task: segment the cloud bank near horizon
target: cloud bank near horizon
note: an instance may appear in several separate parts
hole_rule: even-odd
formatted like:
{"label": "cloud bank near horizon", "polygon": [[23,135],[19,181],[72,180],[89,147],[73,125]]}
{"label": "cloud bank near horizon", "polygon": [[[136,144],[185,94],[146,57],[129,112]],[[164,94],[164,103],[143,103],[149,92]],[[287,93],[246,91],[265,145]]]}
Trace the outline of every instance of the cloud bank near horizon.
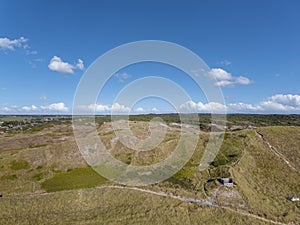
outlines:
{"label": "cloud bank near horizon", "polygon": [[[249,113],[268,114],[272,113],[285,114],[300,114],[300,95],[284,94],[276,94],[256,104],[249,104],[241,102],[236,103],[222,104],[215,102],[211,102],[207,103],[190,101],[184,103],[179,106],[180,109],[184,111],[195,110],[200,113],[221,112],[227,111],[227,113]],[[130,108],[119,103],[115,103],[111,105],[105,104],[92,104],[85,106],[80,106],[78,112],[94,112],[98,114],[122,113],[136,114],[155,113],[165,113],[167,110],[152,106],[148,109],[145,107]],[[39,106],[34,105],[26,106],[8,106],[0,108],[0,114],[72,114],[72,109],[67,106],[62,102]],[[177,113],[174,111],[168,111],[171,113]]]}

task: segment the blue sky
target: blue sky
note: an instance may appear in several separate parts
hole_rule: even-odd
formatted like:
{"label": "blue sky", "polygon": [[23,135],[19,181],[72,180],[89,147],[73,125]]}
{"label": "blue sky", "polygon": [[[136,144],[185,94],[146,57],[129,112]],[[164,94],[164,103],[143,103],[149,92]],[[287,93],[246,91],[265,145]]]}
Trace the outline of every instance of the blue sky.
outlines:
{"label": "blue sky", "polygon": [[[221,88],[226,101],[225,106],[228,112],[247,113],[300,113],[300,40],[300,2],[296,0],[284,1],[254,1],[155,1],[65,1],[24,1],[2,0],[0,10],[0,114],[63,113],[71,113],[73,98],[78,84],[86,69],[100,56],[111,49],[129,42],[144,40],[162,40],[176,43],[189,49],[201,57],[211,69],[210,76],[217,79],[215,84]],[[210,106],[202,94],[182,72],[169,66],[155,63],[143,63],[124,68],[110,79],[95,105],[100,113],[105,113],[114,107],[126,110],[126,106],[115,105],[114,98],[123,87],[136,79],[147,76],[161,76],[177,82],[188,92],[192,99],[189,103],[183,103],[182,107],[194,107],[200,112],[209,111]],[[132,110],[138,113],[159,112],[172,112],[171,105],[157,99],[148,100],[137,103]]]}

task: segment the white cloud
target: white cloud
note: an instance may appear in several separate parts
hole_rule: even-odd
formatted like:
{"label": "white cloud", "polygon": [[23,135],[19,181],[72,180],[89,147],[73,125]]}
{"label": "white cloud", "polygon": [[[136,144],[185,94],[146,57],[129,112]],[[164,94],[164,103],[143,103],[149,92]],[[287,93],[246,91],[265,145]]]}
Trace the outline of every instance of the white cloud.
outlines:
{"label": "white cloud", "polygon": [[73,65],[67,62],[62,61],[61,57],[55,56],[50,60],[50,62],[48,66],[49,69],[55,71],[62,73],[68,73],[73,74],[75,69],[78,69],[82,70],[84,69],[84,65],[82,60],[80,59],[78,59],[78,63],[75,65]]}
{"label": "white cloud", "polygon": [[116,77],[119,81],[120,82],[125,82],[125,80],[126,80],[132,77],[133,76],[127,73],[117,73],[113,75],[115,76],[113,77]]}
{"label": "white cloud", "polygon": [[227,80],[224,80],[220,81],[215,82],[215,84],[214,85],[218,87],[227,87],[234,86],[234,82],[232,81]]}
{"label": "white cloud", "polygon": [[137,112],[144,112],[144,109],[141,107],[136,108],[134,111]]}
{"label": "white cloud", "polygon": [[189,101],[188,101],[180,106],[181,110],[182,109],[192,110],[197,108],[197,104],[191,100]]}
{"label": "white cloud", "polygon": [[281,94],[277,94],[269,98],[271,101],[276,102],[280,104],[286,105],[289,106],[296,108],[299,108],[300,106],[300,95],[295,95],[289,94],[285,95]]}
{"label": "white cloud", "polygon": [[121,113],[128,112],[131,110],[130,108],[125,106],[118,103],[114,103],[111,108],[111,112],[112,110],[115,114],[117,112]]}
{"label": "white cloud", "polygon": [[15,48],[26,48],[29,46],[24,44],[29,40],[23,37],[21,37],[18,39],[11,40],[11,39],[4,37],[5,38],[0,38],[0,50],[11,50],[11,51],[15,50]]}
{"label": "white cloud", "polygon": [[228,108],[232,111],[237,112],[256,112],[277,113],[300,113],[300,95],[296,95],[288,94],[286,95],[282,94],[278,94],[270,97],[265,100],[262,101],[257,104],[234,103],[229,104]]}
{"label": "white cloud", "polygon": [[186,111],[193,111],[195,110],[199,112],[225,112],[227,107],[224,105],[220,103],[214,102],[205,103],[199,102],[197,103],[191,100],[190,100],[180,106],[180,109]]}
{"label": "white cloud", "polygon": [[21,111],[22,110],[26,112],[33,112],[37,110],[38,108],[34,105],[30,105],[32,106],[25,106],[21,107]]}
{"label": "white cloud", "polygon": [[[188,101],[181,105],[180,108],[183,112],[194,112],[196,111],[200,113],[212,112],[215,113],[223,113],[226,111],[230,113],[300,113],[300,95],[284,94],[277,94],[265,99],[260,102],[256,104],[251,104],[242,102],[236,103],[232,103],[225,105],[220,103],[214,102],[205,103],[201,102]],[[0,114],[61,114],[61,113],[65,114],[71,112],[69,108],[62,102],[61,102],[48,105],[38,106],[35,105],[0,107]],[[79,109],[80,113],[93,112],[106,114],[111,112],[116,113],[128,113],[132,110],[128,107],[119,103],[114,103],[113,105],[101,104],[91,104],[87,106],[80,106]],[[143,107],[139,107],[134,110],[135,113],[147,112]],[[155,107],[150,110],[153,112],[159,112]]]}
{"label": "white cloud", "polygon": [[77,106],[76,110],[75,111],[79,113],[90,113],[95,111],[97,113],[111,113],[109,112],[118,113],[123,113],[130,112],[131,109],[130,108],[118,103],[114,103],[113,105],[103,104],[94,104]]}
{"label": "white cloud", "polygon": [[91,104],[87,106],[80,106],[79,109],[81,111],[94,111],[104,113],[102,112],[107,112],[111,109],[110,108],[108,105],[98,104]]}
{"label": "white cloud", "polygon": [[222,80],[230,80],[232,79],[232,75],[224,70],[220,68],[215,68],[211,69],[208,73],[208,76],[213,79]]}
{"label": "white cloud", "polygon": [[42,109],[46,111],[55,112],[67,112],[69,110],[65,105],[65,104],[61,102],[62,103],[55,103],[45,106],[41,106],[41,110]]}
{"label": "white cloud", "polygon": [[76,64],[76,68],[81,69],[79,70],[84,70],[85,67],[84,66],[83,60],[79,59],[78,58],[78,63]]}
{"label": "white cloud", "polygon": [[94,104],[94,108],[96,112],[106,112],[110,110],[110,107],[107,105],[98,104]]}
{"label": "white cloud", "polygon": [[236,78],[235,79],[235,83],[238,84],[247,85],[252,83],[252,82],[249,78],[241,76],[240,76]]}
{"label": "white cloud", "polygon": [[229,104],[228,108],[232,111],[235,112],[243,112],[243,111],[247,112],[251,111],[262,110],[257,106],[255,106],[251,104],[248,104],[240,102],[241,103],[233,103]]}
{"label": "white cloud", "polygon": [[0,108],[0,113],[7,114],[54,114],[67,113],[69,112],[69,108],[65,106],[65,104],[61,102],[59,103],[54,103],[49,105],[39,106],[32,105],[30,106],[13,106]]}
{"label": "white cloud", "polygon": [[74,66],[66,62],[63,62],[60,57],[54,56],[51,60],[48,66],[49,69],[55,71],[62,73],[69,73],[73,74],[74,72]]}
{"label": "white cloud", "polygon": [[300,113],[300,95],[293,95],[289,94],[285,95],[281,94],[277,94],[270,97],[256,104],[251,104],[240,102],[236,103],[232,103],[225,105],[219,103],[213,102],[205,103],[199,102],[197,103],[193,101],[189,101],[181,105],[180,108],[187,111],[197,110],[199,112],[224,112],[225,110],[231,113]]}
{"label": "white cloud", "polygon": [[247,85],[252,83],[252,82],[249,78],[242,76],[236,77],[232,76],[232,74],[220,68],[213,68],[207,73],[209,78],[217,80],[216,81],[215,84],[215,86],[222,87],[232,87],[236,85]]}

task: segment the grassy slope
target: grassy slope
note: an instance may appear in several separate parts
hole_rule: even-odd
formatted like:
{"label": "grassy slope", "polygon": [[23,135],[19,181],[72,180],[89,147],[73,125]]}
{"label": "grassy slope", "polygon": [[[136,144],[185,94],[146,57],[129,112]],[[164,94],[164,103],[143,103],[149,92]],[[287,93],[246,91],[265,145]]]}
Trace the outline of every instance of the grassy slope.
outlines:
{"label": "grassy slope", "polygon": [[296,169],[300,170],[300,127],[296,127],[290,126],[292,127],[275,127],[259,128],[259,130],[271,144],[273,146],[282,154],[286,157],[286,158]]}
{"label": "grassy slope", "polygon": [[113,189],[86,189],[84,190],[77,190],[61,192],[57,192],[47,195],[5,198],[0,199],[0,223],[3,224],[165,224],[248,224],[269,224],[244,215],[239,215],[234,212],[221,209],[211,208],[204,208],[172,199],[134,191],[133,190]]}
{"label": "grassy slope", "polygon": [[87,165],[77,148],[70,125],[64,125],[64,124],[45,128],[41,131],[31,133],[31,131],[20,132],[16,134],[6,134],[0,136],[0,192],[5,195],[10,194],[27,193],[33,190],[40,191],[40,183],[52,177],[57,173],[75,168],[86,167]]}
{"label": "grassy slope", "polygon": [[299,173],[293,170],[289,167],[269,149],[269,147],[256,135],[254,131],[249,131],[247,135],[249,138],[244,154],[240,161],[231,170],[236,181],[240,192],[246,198],[251,211],[259,215],[269,218],[286,222],[297,221],[300,223],[299,216],[300,210],[298,205],[287,200],[286,198],[291,195],[298,195],[300,192],[299,182],[300,183]]}
{"label": "grassy slope", "polygon": [[[215,161],[216,165],[210,167],[209,172],[198,172],[198,167],[207,139],[207,134],[201,134],[198,147],[193,156],[186,166],[169,180],[149,188],[159,191],[161,190],[180,195],[194,197],[203,197],[203,189],[205,182],[209,179],[233,175],[238,190],[247,203],[248,210],[256,214],[272,219],[286,222],[299,221],[299,203],[293,203],[285,199],[289,195],[299,195],[299,175],[296,171],[292,171],[284,162],[270,151],[268,147],[253,131],[243,130],[226,134],[224,143]],[[49,191],[53,191],[86,187],[92,187],[103,182],[95,183],[93,178],[89,180],[90,172],[85,169],[76,169],[65,173],[59,172],[74,168],[85,166],[76,147],[69,128],[61,126],[44,129],[42,134],[38,133],[32,135],[22,134],[12,137],[1,137],[0,142],[0,189],[4,196],[8,193],[12,194],[31,192],[35,182],[37,191],[41,191],[38,185],[46,180],[44,188]],[[36,201],[40,203],[41,210],[48,211],[52,215],[54,211],[65,221],[69,220],[75,220],[73,214],[89,217],[97,217],[98,209],[83,209],[64,215],[60,211],[56,212],[56,206],[68,208],[66,201],[76,205],[77,194],[82,191],[72,191],[67,201],[61,197],[57,201],[59,206],[52,204],[50,210],[44,201],[51,201],[43,197],[29,198],[25,197],[23,208],[10,209],[10,214],[21,213],[26,209],[35,208]],[[299,158],[299,149],[297,143],[300,133],[300,129],[296,127],[268,127],[259,129],[274,146],[281,150],[280,144],[284,143],[283,152],[287,157],[291,155]],[[140,212],[139,216],[141,223],[148,221],[147,213],[151,208],[136,209],[135,204],[143,204],[135,201],[141,195],[132,193],[120,209],[115,205],[108,205],[106,211],[112,211],[126,221],[127,217],[133,219],[136,210]],[[177,136],[172,134],[167,141],[170,145],[162,148],[161,155],[155,154],[131,155],[132,159],[129,163],[134,163],[146,158],[153,162],[168,154],[172,142],[168,142]],[[214,209],[203,208],[205,214],[210,215],[214,212],[221,217],[227,218],[231,222],[240,219],[240,215],[230,214]],[[152,214],[162,216],[159,209],[173,205],[165,200],[166,204],[157,205]],[[88,184],[78,187],[78,181],[85,179],[86,171],[88,175],[87,178]],[[12,197],[3,200],[6,205],[10,207],[6,201],[19,201]],[[82,195],[81,199],[83,202],[88,201],[89,195]],[[179,214],[177,216],[188,221],[189,217]],[[11,148],[20,148],[25,144],[26,148],[19,150],[11,150]],[[120,200],[112,194],[110,201]],[[24,211],[24,218],[33,218]],[[29,168],[24,162],[20,164],[21,160],[29,161]],[[173,211],[166,211],[166,215],[172,215]],[[121,209],[130,211],[124,214],[121,213]],[[56,199],[59,193],[55,193],[52,198]],[[212,216],[208,216],[207,221],[213,220]],[[156,199],[156,197],[147,195],[151,199]],[[167,224],[170,219],[162,220]],[[14,164],[19,166],[14,171]],[[276,146],[276,138],[280,139]],[[63,182],[66,178],[71,182]],[[120,151],[119,159],[123,157]],[[124,161],[128,159],[126,154]],[[197,214],[203,215],[196,210]],[[88,202],[87,207],[92,203]],[[48,138],[43,139],[44,135]]]}

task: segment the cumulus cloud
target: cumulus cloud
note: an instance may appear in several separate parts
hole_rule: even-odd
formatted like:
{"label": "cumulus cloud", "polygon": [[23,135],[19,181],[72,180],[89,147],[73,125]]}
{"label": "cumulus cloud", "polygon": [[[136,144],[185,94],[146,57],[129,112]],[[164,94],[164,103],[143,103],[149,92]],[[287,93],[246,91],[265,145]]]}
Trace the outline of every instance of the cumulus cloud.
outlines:
{"label": "cumulus cloud", "polygon": [[26,45],[24,44],[29,40],[23,37],[18,38],[20,39],[14,39],[12,40],[6,37],[3,38],[0,38],[0,50],[10,50],[12,51],[16,49],[14,48],[26,48],[30,46]]}
{"label": "cumulus cloud", "polygon": [[78,58],[78,63],[76,64],[76,68],[81,69],[79,70],[84,70],[85,67],[84,66],[83,60],[79,59]]}
{"label": "cumulus cloud", "polygon": [[[231,103],[226,105],[216,102],[210,102],[206,103],[200,102],[195,102],[191,100],[184,103],[180,106],[181,112],[194,112],[196,111],[200,113],[226,113],[224,112],[234,113],[300,113],[300,95],[284,94],[278,94],[267,98],[255,104],[243,103],[245,102]],[[36,105],[0,107],[0,114],[66,114],[71,112],[67,106],[62,102],[54,103],[49,105],[37,106]],[[102,104],[92,104],[85,106],[81,106],[75,111],[81,113],[87,113],[94,112],[102,114],[107,114],[112,112],[117,114],[128,113],[132,112],[130,108],[117,102],[112,105]],[[144,113],[148,111],[141,107],[139,107],[132,111],[138,113]],[[155,107],[148,112],[160,112]]]}
{"label": "cumulus cloud", "polygon": [[111,109],[110,108],[108,105],[98,104],[91,104],[93,105],[89,105],[88,108],[96,111],[97,112],[107,112]]}
{"label": "cumulus cloud", "polygon": [[227,108],[226,105],[220,103],[214,102],[205,103],[199,102],[197,103],[191,100],[184,103],[185,104],[180,105],[180,109],[184,111],[193,111],[195,110],[199,112],[225,112]]}
{"label": "cumulus cloud", "polygon": [[249,78],[241,76],[240,76],[236,78],[235,79],[235,83],[238,84],[247,85],[252,83],[252,82]]}
{"label": "cumulus cloud", "polygon": [[27,112],[34,112],[38,110],[38,107],[34,105],[30,105],[32,106],[25,106],[21,107],[21,110]]}
{"label": "cumulus cloud", "polygon": [[80,59],[78,59],[78,61],[76,65],[73,65],[67,62],[64,62],[60,57],[56,56],[54,56],[50,61],[48,67],[50,70],[62,73],[66,73],[73,74],[75,69],[79,69],[82,70],[84,69],[84,65],[82,60]]}
{"label": "cumulus cloud", "polygon": [[48,66],[49,69],[55,71],[62,73],[69,73],[73,74],[74,72],[74,66],[66,62],[63,62],[60,57],[54,56],[51,60]]}
{"label": "cumulus cloud", "polygon": [[222,80],[230,80],[232,79],[232,75],[226,71],[220,68],[214,68],[212,69],[208,72],[208,76],[213,79]]}
{"label": "cumulus cloud", "polygon": [[131,110],[130,108],[125,106],[118,103],[114,103],[111,108],[111,111],[115,112],[116,114],[116,112],[121,113],[129,112]]}
{"label": "cumulus cloud", "polygon": [[46,111],[55,112],[67,112],[69,110],[65,105],[65,104],[61,102],[62,103],[55,103],[45,106],[41,106],[41,110],[42,109]]}
{"label": "cumulus cloud", "polygon": [[76,111],[76,112],[81,113],[89,113],[93,112],[100,113],[104,113],[104,114],[112,112],[115,113],[125,113],[130,112],[131,109],[128,107],[124,105],[117,103],[112,104],[114,105],[102,104],[94,104],[77,106]]}
{"label": "cumulus cloud", "polygon": [[248,104],[240,102],[238,103],[233,103],[229,104],[229,107],[228,107],[231,111],[236,112],[249,112],[259,110],[260,110],[262,109],[257,106],[255,106],[251,104]]}
{"label": "cumulus cloud", "polygon": [[144,109],[141,107],[136,108],[134,111],[137,112],[144,112]]}
{"label": "cumulus cloud", "polygon": [[285,94],[278,94],[270,97],[262,101],[257,104],[253,104],[237,103],[233,103],[229,104],[228,108],[232,111],[239,112],[256,112],[277,113],[300,113],[300,95]]}
{"label": "cumulus cloud", "polygon": [[232,76],[232,74],[220,68],[213,68],[206,74],[212,79],[216,79],[215,86],[222,87],[232,87],[238,85],[247,85],[252,83],[252,82],[249,78],[242,76],[237,76],[239,77]]}
{"label": "cumulus cloud", "polygon": [[233,86],[234,85],[233,81],[227,80],[224,80],[220,81],[215,82],[215,84],[214,85],[218,87],[226,87]]}
{"label": "cumulus cloud", "polygon": [[199,102],[197,103],[193,101],[188,101],[181,105],[179,109],[187,111],[197,110],[197,112],[222,112],[222,113],[226,111],[230,113],[300,113],[300,95],[285,94],[278,94],[267,98],[256,104],[252,104],[241,102],[236,103],[232,103],[225,105],[219,103],[213,102],[205,103]]}
{"label": "cumulus cloud", "polygon": [[69,108],[63,103],[61,102],[59,103],[55,103],[48,105],[38,106],[34,105],[28,106],[13,106],[0,108],[0,113],[7,114],[56,114],[67,113],[69,112]]}

